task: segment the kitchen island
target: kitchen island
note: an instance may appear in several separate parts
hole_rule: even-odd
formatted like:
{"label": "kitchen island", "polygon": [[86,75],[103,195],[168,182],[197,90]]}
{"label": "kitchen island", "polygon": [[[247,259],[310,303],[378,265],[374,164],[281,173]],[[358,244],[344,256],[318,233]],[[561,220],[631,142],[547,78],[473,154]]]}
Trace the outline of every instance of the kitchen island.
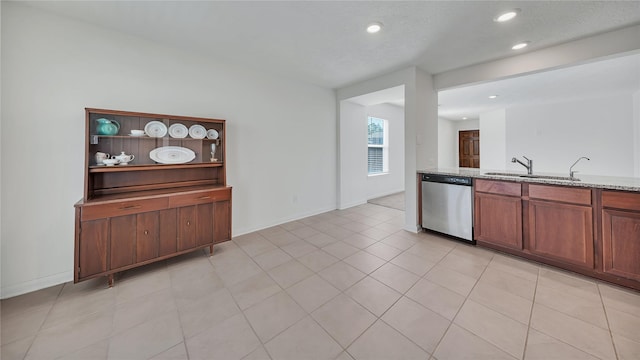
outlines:
{"label": "kitchen island", "polygon": [[473,177],[474,221],[474,239],[478,245],[530,259],[635,289],[640,291],[640,178],[628,178],[580,175],[578,180],[571,180],[558,174],[546,174],[506,173],[495,175],[500,172],[469,168],[449,169],[437,169],[418,170],[418,182],[423,174],[434,174]]}

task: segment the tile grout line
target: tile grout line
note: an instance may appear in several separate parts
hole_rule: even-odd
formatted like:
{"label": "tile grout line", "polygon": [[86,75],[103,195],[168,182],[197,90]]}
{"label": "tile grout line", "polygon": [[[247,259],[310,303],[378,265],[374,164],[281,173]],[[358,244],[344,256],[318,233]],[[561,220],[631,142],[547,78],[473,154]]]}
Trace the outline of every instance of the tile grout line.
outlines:
{"label": "tile grout line", "polygon": [[33,336],[33,340],[30,343],[22,358],[25,359],[27,356],[38,336],[43,329],[43,327],[50,315],[55,305],[58,301],[61,295],[64,288],[69,283],[64,283],[62,287],[60,289],[46,315],[38,329]]}
{"label": "tile grout line", "polygon": [[[425,276],[434,268],[443,261],[443,259],[451,253],[457,246],[457,244],[450,249],[436,262],[434,264],[424,275],[420,276],[420,280],[419,280],[410,288],[405,292],[405,294],[409,292],[419,281],[423,279],[429,281],[428,279],[425,279]],[[457,311],[455,316],[450,320],[449,319],[449,324],[438,341],[434,347],[433,352],[429,355],[433,357],[442,339],[449,329],[455,318]],[[422,306],[431,311],[432,311],[442,317],[442,315],[424,306],[425,305],[419,304]],[[414,302],[416,301],[407,296],[407,298]],[[461,308],[465,304],[463,303],[458,310],[458,313]],[[442,286],[437,284],[435,285]],[[471,292],[474,289],[472,288]],[[465,300],[466,303],[466,297]],[[475,283],[474,286],[475,288]]]}
{"label": "tile grout line", "polygon": [[522,357],[520,357],[524,360],[525,358],[528,345],[529,335],[531,329],[532,319],[535,303],[536,296],[538,287],[541,268],[539,266],[538,268],[538,272],[536,278],[536,284],[535,284],[533,297],[531,301],[531,308],[529,316],[529,320],[527,326],[527,330],[525,339],[525,343],[523,349]]}
{"label": "tile grout line", "polygon": [[[480,280],[480,279],[488,267],[490,263],[493,259],[493,255],[491,260],[484,268],[482,272],[476,281],[463,302],[458,309],[455,314],[450,321],[448,326],[436,344],[434,348],[432,356],[434,357],[437,350],[445,336],[453,324],[461,309],[462,309]],[[458,246],[454,247],[434,265],[434,267],[438,265],[443,259],[457,247]],[[466,330],[476,336],[477,336],[483,340],[486,341],[481,337],[468,330]],[[498,348],[502,351],[508,354],[507,352],[496,346]]]}
{"label": "tile grout line", "polygon": [[596,282],[596,286],[598,290],[598,294],[600,298],[601,303],[604,313],[606,322],[607,322],[608,331],[610,336],[612,345],[616,359],[619,359],[616,343],[613,337],[613,334],[609,320],[606,307],[604,303],[604,301],[600,287],[601,282],[597,281],[599,282]]}
{"label": "tile grout line", "polygon": [[[574,345],[556,337],[541,330],[533,328],[535,330],[563,344],[586,354],[595,358],[599,358],[598,356],[588,351],[582,349]],[[555,309],[541,303],[540,306],[543,306],[549,309],[560,313],[575,320],[583,322],[589,325],[594,326],[602,330],[608,330],[579,318],[572,315],[559,310]],[[541,266],[540,271],[544,268]],[[535,302],[534,302],[532,306],[535,306]],[[537,291],[537,285],[536,287],[536,293]],[[544,286],[545,285],[539,285]],[[528,326],[531,327],[531,325]]]}

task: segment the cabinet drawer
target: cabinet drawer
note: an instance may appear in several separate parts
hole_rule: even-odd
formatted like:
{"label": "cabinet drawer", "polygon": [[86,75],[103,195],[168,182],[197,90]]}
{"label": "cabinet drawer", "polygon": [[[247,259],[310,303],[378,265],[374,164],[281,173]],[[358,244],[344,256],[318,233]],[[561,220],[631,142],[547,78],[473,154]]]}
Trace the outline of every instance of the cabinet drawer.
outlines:
{"label": "cabinet drawer", "polygon": [[169,207],[175,207],[186,206],[190,205],[228,200],[231,198],[231,191],[230,187],[225,189],[220,189],[204,191],[195,192],[191,193],[172,196],[169,199]]}
{"label": "cabinet drawer", "polygon": [[640,193],[636,193],[617,191],[602,191],[602,203],[603,207],[616,208],[622,209],[635,210],[640,211]]}
{"label": "cabinet drawer", "polygon": [[532,199],[536,199],[556,201],[570,203],[585,205],[591,205],[591,189],[583,188],[574,188],[555,186],[536,185],[530,184],[529,187],[529,197]]}
{"label": "cabinet drawer", "polygon": [[477,179],[475,182],[475,190],[479,192],[491,193],[494,194],[512,196],[516,196],[520,197],[522,192],[520,183],[496,181],[483,180]]}
{"label": "cabinet drawer", "polygon": [[89,205],[82,206],[81,216],[81,220],[84,221],[102,218],[113,217],[133,214],[164,209],[167,208],[168,202],[168,198],[163,198],[135,200]]}

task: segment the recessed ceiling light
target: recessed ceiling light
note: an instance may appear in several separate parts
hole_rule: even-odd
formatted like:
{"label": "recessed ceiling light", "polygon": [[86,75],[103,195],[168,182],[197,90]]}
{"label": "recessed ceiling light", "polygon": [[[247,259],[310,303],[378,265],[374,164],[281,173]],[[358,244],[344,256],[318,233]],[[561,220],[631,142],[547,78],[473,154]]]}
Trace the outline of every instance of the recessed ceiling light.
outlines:
{"label": "recessed ceiling light", "polygon": [[497,95],[491,95],[487,98],[491,99],[495,99],[499,96]]}
{"label": "recessed ceiling light", "polygon": [[511,20],[516,17],[521,10],[519,9],[515,9],[502,13],[494,18],[493,20],[496,22],[505,22]]}
{"label": "recessed ceiling light", "polygon": [[462,117],[462,120],[466,120],[469,118],[466,117]]}
{"label": "recessed ceiling light", "polygon": [[383,27],[382,23],[378,22],[374,22],[370,24],[369,24],[366,29],[368,33],[375,33],[379,32],[382,28]]}
{"label": "recessed ceiling light", "polygon": [[522,42],[517,44],[513,46],[512,47],[513,50],[517,50],[522,49],[528,46],[530,42],[528,41],[524,42]]}

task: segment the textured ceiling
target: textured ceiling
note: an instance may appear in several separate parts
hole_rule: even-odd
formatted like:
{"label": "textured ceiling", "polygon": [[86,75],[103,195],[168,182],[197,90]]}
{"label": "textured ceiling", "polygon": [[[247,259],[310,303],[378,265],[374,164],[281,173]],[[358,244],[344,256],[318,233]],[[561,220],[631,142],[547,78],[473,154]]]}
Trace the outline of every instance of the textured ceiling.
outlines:
{"label": "textured ceiling", "polygon": [[[518,106],[569,101],[583,99],[595,98],[618,94],[631,94],[640,91],[640,53],[596,62],[519,77],[438,92],[439,117],[451,120],[460,120],[464,117],[471,119],[478,119],[479,114],[493,110]],[[497,99],[489,99],[488,95],[498,95]]]}
{"label": "textured ceiling", "polygon": [[[321,1],[34,1],[21,3],[119,31],[220,60],[241,64],[329,88],[337,88],[414,64],[433,74],[486,61],[515,55],[510,45],[525,40],[533,42],[525,51],[538,49],[607,31],[640,23],[640,1]],[[510,23],[497,23],[492,20],[500,11],[519,7],[523,11]],[[368,34],[363,30],[371,21],[381,21],[384,25],[383,32],[374,35]]]}

